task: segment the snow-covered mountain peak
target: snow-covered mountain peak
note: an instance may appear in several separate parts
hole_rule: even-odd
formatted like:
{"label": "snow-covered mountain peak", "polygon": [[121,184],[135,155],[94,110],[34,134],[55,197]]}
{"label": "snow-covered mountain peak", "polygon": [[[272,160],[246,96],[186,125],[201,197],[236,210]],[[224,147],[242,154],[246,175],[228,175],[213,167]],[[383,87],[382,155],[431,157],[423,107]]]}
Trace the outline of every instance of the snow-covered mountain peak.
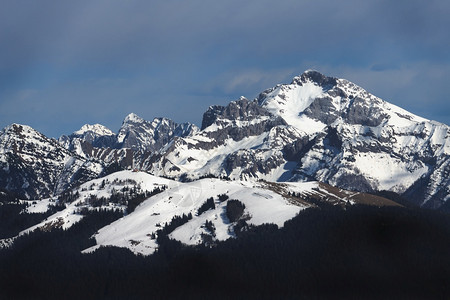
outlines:
{"label": "snow-covered mountain peak", "polygon": [[46,137],[42,134],[29,126],[15,123],[13,123],[3,129],[0,133],[0,151],[7,151],[14,147],[14,152],[21,151],[21,147],[17,145],[32,144],[39,146],[47,143],[54,144],[54,140],[50,139]]}
{"label": "snow-covered mountain peak", "polygon": [[78,182],[87,180],[97,176],[101,173],[102,169],[101,164],[84,160],[70,152],[55,140],[47,137],[27,125],[13,124],[0,131],[0,186],[17,193],[23,198],[46,196],[59,192]]}
{"label": "snow-covered mountain peak", "polygon": [[125,118],[123,122],[123,124],[128,123],[137,123],[144,122],[145,120],[134,113],[129,113]]}
{"label": "snow-covered mountain peak", "polygon": [[12,123],[12,124],[7,126],[2,130],[2,134],[11,134],[15,135],[26,134],[39,134],[38,132],[31,127],[27,125],[24,125],[16,123]]}
{"label": "snow-covered mountain peak", "polygon": [[58,140],[61,145],[65,148],[85,158],[89,158],[92,157],[93,151],[93,147],[102,148],[113,148],[115,145],[115,141],[116,137],[115,133],[106,127],[100,124],[84,124],[80,130],[74,132],[70,135],[62,135]]}
{"label": "snow-covered mountain peak", "polygon": [[171,123],[173,123],[173,121],[167,118],[163,117],[155,117],[151,123],[154,128],[157,128],[159,126],[170,126]]}
{"label": "snow-covered mountain peak", "polygon": [[167,118],[154,118],[153,121],[147,121],[139,117],[135,114],[131,113],[125,119],[117,135],[117,140],[121,148],[129,148],[135,150],[139,150],[143,152],[150,151],[158,151],[174,137],[177,136],[188,136],[198,131],[198,128],[194,125],[187,123],[179,124]]}
{"label": "snow-covered mountain peak", "polygon": [[[291,84],[280,84],[261,93],[254,102],[243,98],[231,102],[226,106],[210,106],[203,116],[202,131],[186,139],[178,140],[148,163],[155,173],[173,176],[186,176],[190,178],[211,174],[239,179],[261,178],[273,181],[293,181],[318,180],[342,188],[363,191],[386,190],[402,193],[421,204],[428,201],[428,207],[439,207],[448,197],[448,172],[450,165],[448,154],[450,142],[449,126],[429,121],[408,112],[375,96],[348,80],[325,76],[317,71],[310,70],[294,78]],[[423,182],[429,182],[428,187],[421,189]]]}
{"label": "snow-covered mountain peak", "polygon": [[107,136],[114,135],[114,131],[113,133],[110,129],[103,125],[99,124],[92,124],[94,125],[88,124],[86,124],[82,126],[80,130],[74,132],[73,134],[77,135],[81,135],[85,134],[89,132],[95,135],[100,136]]}
{"label": "snow-covered mountain peak", "polygon": [[282,84],[266,90],[259,95],[257,99],[258,103],[274,115],[282,117],[287,123],[310,135],[320,132],[327,126],[339,123],[376,127],[384,124],[403,127],[413,126],[417,123],[430,121],[410,113],[371,94],[357,85],[347,80],[328,77],[314,70],[309,70],[294,78],[290,84]]}
{"label": "snow-covered mountain peak", "polygon": [[324,88],[329,89],[336,85],[337,83],[337,78],[331,77],[326,76],[315,70],[307,70],[302,74],[298,76],[295,76],[292,81],[291,84],[302,85],[306,83],[311,82],[315,84]]}
{"label": "snow-covered mountain peak", "polygon": [[[327,83],[333,81],[333,78],[326,77],[319,73],[314,71],[304,72],[301,76],[294,77],[292,84],[283,84],[267,90],[260,94],[257,99],[258,103],[272,114],[283,118],[287,124],[291,125],[304,132],[311,134],[321,130],[325,127],[324,123],[314,119],[304,116],[303,113],[316,99],[325,97],[326,89],[330,89]],[[325,89],[324,84],[327,86]]]}

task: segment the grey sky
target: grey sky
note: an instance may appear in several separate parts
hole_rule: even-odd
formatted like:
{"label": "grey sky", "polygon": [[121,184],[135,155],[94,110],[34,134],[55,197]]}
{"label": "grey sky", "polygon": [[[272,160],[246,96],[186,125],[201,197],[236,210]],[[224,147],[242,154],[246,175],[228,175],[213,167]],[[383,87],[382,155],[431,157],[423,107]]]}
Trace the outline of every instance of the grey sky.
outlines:
{"label": "grey sky", "polygon": [[146,119],[164,115],[178,122],[190,121],[200,125],[202,115],[209,105],[225,104],[241,95],[252,98],[265,89],[284,82],[310,68],[316,69],[327,75],[349,79],[384,99],[422,116],[450,124],[450,103],[447,93],[450,75],[450,1],[316,1],[199,1],[0,1],[0,128],[14,122],[27,124],[53,137],[74,131],[86,123],[101,123],[116,131],[127,113],[134,112]]}

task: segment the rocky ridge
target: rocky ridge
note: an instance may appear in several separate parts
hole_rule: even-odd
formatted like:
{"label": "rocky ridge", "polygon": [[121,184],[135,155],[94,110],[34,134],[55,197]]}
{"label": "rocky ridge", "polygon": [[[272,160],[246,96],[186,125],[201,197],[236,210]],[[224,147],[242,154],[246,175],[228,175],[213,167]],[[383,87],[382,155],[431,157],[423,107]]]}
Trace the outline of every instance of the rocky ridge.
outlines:
{"label": "rocky ridge", "polygon": [[62,146],[54,139],[50,139],[28,126],[17,124],[13,124],[3,129],[0,133],[0,185],[7,190],[15,192],[21,197],[35,199],[57,194],[79,183],[98,177],[103,172],[103,166],[101,163],[85,159],[66,149]]}

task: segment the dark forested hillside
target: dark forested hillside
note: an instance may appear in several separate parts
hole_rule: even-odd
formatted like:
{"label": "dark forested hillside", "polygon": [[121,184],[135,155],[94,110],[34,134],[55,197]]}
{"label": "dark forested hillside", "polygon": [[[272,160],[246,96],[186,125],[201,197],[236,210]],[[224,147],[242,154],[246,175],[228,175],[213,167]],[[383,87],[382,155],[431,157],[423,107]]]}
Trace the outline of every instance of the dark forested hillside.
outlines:
{"label": "dark forested hillside", "polygon": [[103,248],[91,254],[80,254],[81,250],[93,244],[89,238],[96,230],[120,215],[109,212],[93,213],[67,231],[37,232],[19,239],[11,249],[0,251],[0,298],[29,299],[107,299],[140,298],[144,299],[191,298],[291,299],[296,298],[402,298],[437,299],[448,298],[450,292],[450,215],[441,212],[388,207],[380,208],[361,206],[343,208],[326,206],[319,209],[307,209],[279,229],[274,225],[264,225],[241,232],[238,238],[219,243],[216,247],[183,247],[180,243],[167,239],[160,239],[160,250],[150,257],[135,256],[127,250],[116,248]]}

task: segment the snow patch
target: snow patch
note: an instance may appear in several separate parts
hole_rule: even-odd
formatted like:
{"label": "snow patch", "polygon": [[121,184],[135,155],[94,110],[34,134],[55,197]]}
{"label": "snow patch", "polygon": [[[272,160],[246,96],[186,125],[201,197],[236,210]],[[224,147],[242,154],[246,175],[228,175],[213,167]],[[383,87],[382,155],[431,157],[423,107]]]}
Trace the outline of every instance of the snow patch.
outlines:
{"label": "snow patch", "polygon": [[88,132],[91,132],[97,135],[101,136],[110,135],[114,135],[114,134],[111,130],[104,126],[100,124],[96,124],[92,125],[88,124],[86,124],[82,126],[80,130],[74,132],[75,135],[82,135]]}

